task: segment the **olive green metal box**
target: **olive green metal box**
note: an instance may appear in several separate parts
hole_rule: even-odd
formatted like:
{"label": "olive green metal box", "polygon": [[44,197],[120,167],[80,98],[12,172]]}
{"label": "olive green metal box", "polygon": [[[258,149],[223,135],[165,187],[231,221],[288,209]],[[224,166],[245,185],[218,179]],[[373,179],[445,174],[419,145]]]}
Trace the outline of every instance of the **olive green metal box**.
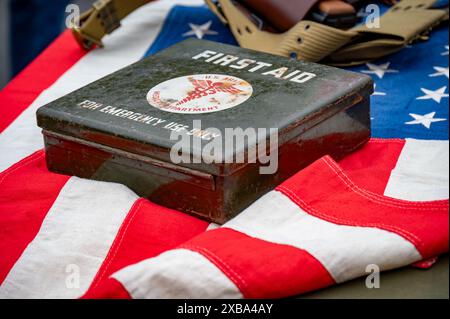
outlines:
{"label": "olive green metal box", "polygon": [[[368,76],[322,65],[297,61],[212,42],[195,40],[187,40],[166,50],[123,69],[40,108],[37,113],[38,125],[43,128],[48,168],[52,171],[91,179],[121,183],[126,185],[138,194],[162,205],[220,223],[227,221],[277,185],[326,153],[339,160],[370,139],[370,95],[373,91],[373,82]],[[237,132],[243,132],[243,144],[238,142]],[[266,153],[265,161],[259,156]]]}

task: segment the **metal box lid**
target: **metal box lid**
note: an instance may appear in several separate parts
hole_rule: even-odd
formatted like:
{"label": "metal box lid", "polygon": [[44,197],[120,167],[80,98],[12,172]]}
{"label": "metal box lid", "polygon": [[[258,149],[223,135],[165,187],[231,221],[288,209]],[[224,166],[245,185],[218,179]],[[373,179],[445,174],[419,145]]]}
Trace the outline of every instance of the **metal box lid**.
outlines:
{"label": "metal box lid", "polygon": [[[178,131],[178,137],[195,135],[199,143],[191,143],[184,149],[194,158],[201,158],[200,163],[188,163],[179,165],[214,175],[229,175],[244,167],[247,163],[233,163],[230,158],[248,151],[249,147],[254,147],[263,139],[268,139],[271,127],[278,130],[278,147],[339,112],[369,97],[373,90],[373,82],[368,76],[318,64],[283,58],[232,46],[212,42],[189,39],[99,80],[42,107],[37,112],[38,125],[45,130],[70,136],[170,163],[170,151],[180,140],[170,136]],[[217,138],[224,138],[226,128],[266,129],[266,135],[259,136],[256,144],[225,150],[219,159],[205,161],[204,146]],[[194,120],[201,120],[201,129],[196,127]]]}

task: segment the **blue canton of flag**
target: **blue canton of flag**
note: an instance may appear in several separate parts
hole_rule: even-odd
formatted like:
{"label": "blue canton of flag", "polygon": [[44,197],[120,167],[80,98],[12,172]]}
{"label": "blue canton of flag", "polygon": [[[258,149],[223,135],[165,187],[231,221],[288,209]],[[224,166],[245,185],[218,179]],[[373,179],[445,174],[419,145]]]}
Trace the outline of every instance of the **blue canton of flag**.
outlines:
{"label": "blue canton of flag", "polygon": [[449,97],[448,90],[449,69],[448,64],[448,31],[445,27],[433,32],[429,40],[409,46],[401,51],[385,58],[353,69],[355,71],[363,72],[372,76],[376,84],[375,93],[372,98],[372,133],[374,137],[387,138],[408,138],[448,140]]}

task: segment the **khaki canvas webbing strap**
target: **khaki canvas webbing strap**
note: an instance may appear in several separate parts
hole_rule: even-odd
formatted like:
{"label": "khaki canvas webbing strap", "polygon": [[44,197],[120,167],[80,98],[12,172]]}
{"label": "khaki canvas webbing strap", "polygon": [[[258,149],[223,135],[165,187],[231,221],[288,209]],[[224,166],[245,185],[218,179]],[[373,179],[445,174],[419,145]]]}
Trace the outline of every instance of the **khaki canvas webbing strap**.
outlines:
{"label": "khaki canvas webbing strap", "polygon": [[437,25],[448,19],[448,12],[441,10],[429,9],[436,0],[403,0],[390,9],[387,13],[382,16],[380,20],[380,28],[370,28],[367,24],[351,29],[359,33],[359,37],[353,42],[344,46],[329,56],[327,62],[338,65],[360,64],[399,51],[407,45],[419,39],[426,37],[431,30]]}
{"label": "khaki canvas webbing strap", "polygon": [[[230,0],[205,0],[208,5],[224,24],[228,24],[237,41],[242,47],[288,57],[292,57],[313,62],[322,61],[331,64],[343,66],[363,63],[395,52],[412,42],[427,35],[434,26],[448,19],[448,11],[429,9],[437,0],[404,0],[396,4],[385,14],[380,19],[379,28],[371,28],[367,25],[356,27],[349,30],[341,30],[311,21],[302,21],[285,33],[281,34],[273,33],[261,30]],[[82,47],[88,50],[95,46],[102,46],[101,38],[120,27],[120,20],[136,9],[153,0],[96,0],[91,9],[80,16],[80,27],[72,27],[75,37]]]}
{"label": "khaki canvas webbing strap", "polygon": [[358,64],[390,54],[399,50],[413,41],[425,35],[435,26],[448,18],[448,11],[428,9],[435,3],[435,0],[404,0],[397,4],[380,18],[380,28],[372,29],[365,25],[345,31],[330,27],[310,21],[301,21],[288,32],[281,34],[276,34],[260,30],[229,0],[217,0],[220,8],[211,0],[205,0],[214,13],[218,15],[221,20],[229,25],[232,32],[241,46],[247,48],[285,56],[296,56],[300,59],[316,62],[328,57],[325,61],[331,64],[342,65],[349,65]]}
{"label": "khaki canvas webbing strap", "polygon": [[75,26],[72,27],[73,33],[77,41],[83,48],[87,50],[91,49],[95,46],[102,46],[102,38],[107,34],[109,34],[119,27],[121,26],[120,21],[130,13],[146,3],[153,1],[151,0],[96,0],[91,9],[81,15],[79,27]]}
{"label": "khaki canvas webbing strap", "polygon": [[285,33],[281,34],[277,34],[259,30],[257,26],[250,21],[230,0],[217,0],[220,6],[220,10],[212,0],[206,0],[206,2],[213,12],[217,14],[222,21],[227,23],[238,42],[242,47],[283,56],[295,56],[300,59],[310,61],[319,61],[321,60],[356,37],[359,33],[350,31],[344,31],[311,21],[302,21]]}

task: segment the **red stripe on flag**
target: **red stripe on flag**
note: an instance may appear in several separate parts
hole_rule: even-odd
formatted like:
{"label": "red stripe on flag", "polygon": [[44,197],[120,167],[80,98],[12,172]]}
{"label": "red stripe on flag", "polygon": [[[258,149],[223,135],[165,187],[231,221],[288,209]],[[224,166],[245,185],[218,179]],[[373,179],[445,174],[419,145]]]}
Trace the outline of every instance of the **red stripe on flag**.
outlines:
{"label": "red stripe on flag", "polygon": [[39,151],[19,162],[0,174],[0,250],[1,254],[0,263],[0,284],[2,283],[9,272],[21,255],[29,243],[34,239],[38,232],[44,219],[69,177],[48,172],[45,162],[44,151]]}
{"label": "red stripe on flag", "polygon": [[[277,189],[308,213],[324,220],[341,225],[380,228],[398,234],[413,243],[425,259],[447,252],[449,248],[449,200],[426,202],[412,202],[386,197],[366,190],[355,184],[330,157],[324,157],[282,184]],[[371,179],[365,181],[370,183]]]}
{"label": "red stripe on flag", "polygon": [[200,253],[217,266],[239,289],[245,298],[280,298],[298,295],[305,292],[329,286],[335,283],[331,276],[321,263],[306,251],[286,245],[277,244],[250,237],[242,233],[226,228],[221,228],[200,235],[180,247]]}
{"label": "red stripe on flag", "polygon": [[357,151],[340,161],[339,164],[342,168],[356,184],[364,185],[370,191],[380,194],[384,193],[393,169],[395,168],[399,157],[405,145],[405,140],[395,139],[371,139],[366,145]]}
{"label": "red stripe on flag", "polygon": [[83,296],[79,299],[133,299],[128,292],[120,282],[113,278],[108,278],[102,281],[102,283],[98,285],[95,289],[91,289]]}
{"label": "red stripe on flag", "polygon": [[86,51],[82,50],[73,38],[70,31],[66,30],[45,50],[29,65],[12,80],[0,93],[0,132],[6,129],[42,92],[49,87],[62,75],[85,55]]}
{"label": "red stripe on flag", "polygon": [[88,294],[95,294],[95,290],[99,288],[103,290],[102,284],[113,273],[127,266],[158,255],[181,244],[206,231],[209,223],[183,213],[160,206],[143,199],[139,199],[130,211],[125,219],[107,256],[89,289]]}

